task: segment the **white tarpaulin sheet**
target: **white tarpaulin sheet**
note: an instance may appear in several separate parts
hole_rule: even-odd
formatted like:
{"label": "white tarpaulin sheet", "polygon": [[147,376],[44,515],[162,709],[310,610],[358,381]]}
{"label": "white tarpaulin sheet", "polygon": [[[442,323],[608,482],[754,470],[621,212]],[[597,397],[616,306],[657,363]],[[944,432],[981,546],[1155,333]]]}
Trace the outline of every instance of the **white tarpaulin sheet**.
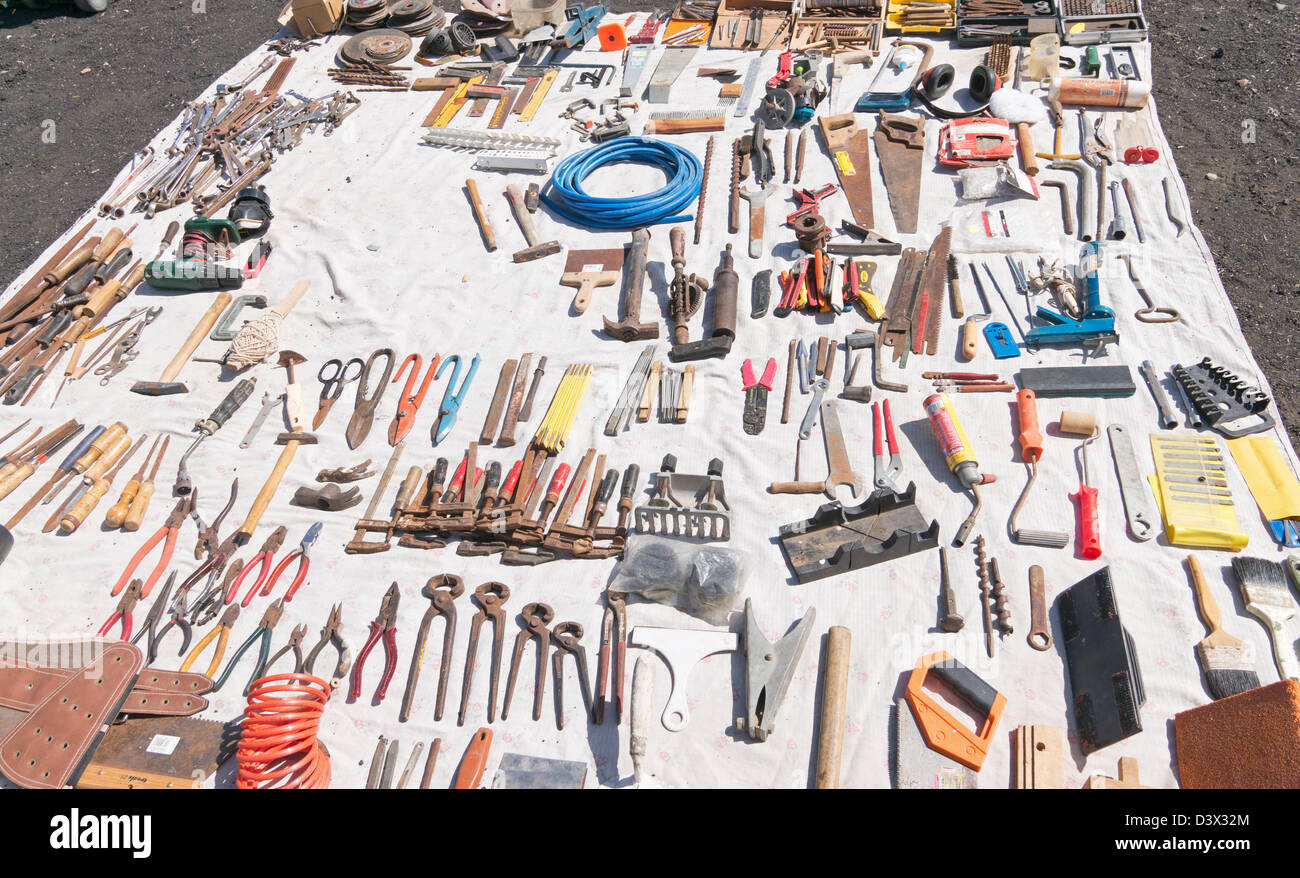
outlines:
{"label": "white tarpaulin sheet", "polygon": [[[527,351],[549,359],[532,420],[519,434],[530,437],[568,364],[591,363],[595,374],[561,458],[573,464],[593,446],[618,470],[637,462],[646,483],[666,452],[677,455],[681,472],[699,472],[721,457],[734,521],[732,546],[753,559],[746,590],[770,638],[815,607],[816,624],[768,741],[752,743],[733,724],[744,711],[744,656],[715,654],[675,681],[688,689],[689,725],[677,734],[655,724],[648,746],[656,782],[671,787],[802,787],[815,766],[819,665],[829,625],[853,632],[841,785],[888,786],[891,709],[919,656],[945,649],[1005,695],[1008,703],[978,784],[995,789],[1013,783],[1011,732],[1019,724],[1045,724],[1068,730],[1067,784],[1115,771],[1119,756],[1135,756],[1149,786],[1177,783],[1170,722],[1176,712],[1207,702],[1192,645],[1203,637],[1179,547],[1130,539],[1105,437],[1090,448],[1092,482],[1099,489],[1103,556],[1094,563],[1065,550],[1014,545],[1006,520],[1028,474],[1018,457],[1012,394],[954,394],[954,404],[984,471],[1000,478],[986,489],[979,526],[1008,586],[1015,632],[985,657],[973,547],[948,551],[963,631],[947,635],[937,630],[938,558],[934,550],[804,586],[793,582],[775,537],[779,526],[809,517],[825,497],[768,495],[767,483],[793,479],[797,427],[809,399],[796,391],[789,424],[779,423],[788,342],[868,327],[860,313],[748,317],[748,290],[757,270],[787,268],[794,237],[782,223],[793,187],[778,184],[766,212],[765,257],[744,258],[747,223],[729,237],[725,217],[731,140],[753,124],[727,110],[728,131],[717,135],[702,242],[687,248],[687,269],[711,279],[726,243],[736,245],[742,315],[729,357],[696,363],[695,393],[687,425],[644,423],[611,440],[601,430],[643,345],[612,341],[601,332],[602,315],[617,315],[619,287],[600,289],[584,315],[571,315],[572,290],[559,286],[563,255],[516,266],[509,255],[525,244],[502,193],[542,177],[471,172],[472,155],[421,144],[422,122],[438,93],[362,93],[363,105],[330,136],[308,135],[261,179],[272,199],[274,252],[263,275],[242,289],[277,301],[301,278],[311,289],[282,326],[282,345],[309,358],[300,369],[309,418],[316,408],[316,372],[328,358],[366,357],[376,349],[482,358],[451,436],[435,449],[428,438],[447,375],[428,391],[381,515],[409,466],[458,459],[481,430],[501,363]],[[334,786],[361,786],[379,734],[401,741],[400,766],[416,742],[444,739],[434,786],[447,785],[474,729],[486,723],[490,636],[483,632],[465,726],[456,725],[475,586],[495,579],[509,585],[501,692],[523,604],[540,600],[584,627],[590,682],[595,683],[603,600],[615,561],[564,560],[530,569],[442,550],[344,554],[360,511],[317,512],[290,505],[289,497],[321,468],[385,462],[400,385],[387,389],[365,444],[350,452],[343,437],[353,406],[353,384],[318,431],[319,445],[301,448],[255,536],[236,557],[249,558],[276,525],[287,525],[286,553],[316,520],[325,522],[306,581],[275,630],[275,650],[302,623],[310,647],[334,603],[342,603],[347,638],[356,652],[390,582],[400,584],[397,673],[382,704],[371,703],[383,664],[382,644],[368,660],[361,699],[349,704],[343,685],[326,708],[321,733],[332,755]],[[1153,470],[1147,435],[1158,431],[1154,402],[1136,372],[1144,358],[1162,369],[1206,356],[1264,386],[1199,231],[1175,237],[1160,186],[1166,177],[1190,216],[1168,143],[1157,133],[1160,161],[1150,166],[1115,166],[1110,177],[1132,180],[1148,241],[1106,244],[1103,301],[1115,311],[1120,339],[1096,363],[1129,365],[1139,386],[1132,398],[1040,400],[1047,449],[1020,525],[1073,532],[1078,440],[1055,432],[1061,410],[1084,411],[1131,428],[1145,475]],[[212,300],[209,293],[161,294],[144,287],[122,306],[162,304],[165,312],[145,333],[138,358],[107,387],[90,378],[69,385],[51,410],[57,375],[25,409],[9,408],[0,418],[4,432],[28,416],[49,427],[73,416],[89,425],[123,419],[133,434],[172,434],[149,516],[136,535],[101,529],[102,511],[72,536],[40,535],[41,506],[20,527],[16,547],[0,572],[6,627],[30,634],[93,632],[116,606],[108,591],[127,561],[169,513],[174,468],[195,420],[206,416],[233,386],[214,364],[190,363],[182,374],[188,395],[150,398],[128,392],[132,381],[154,379]],[[1048,599],[1108,563],[1146,683],[1141,733],[1085,759],[1080,756],[1062,654],[1028,647],[1028,566],[1045,567]],[[878,232],[923,250],[947,221],[960,261],[986,260],[1025,321],[1002,254],[1073,262],[1081,245],[1062,231],[1058,195],[1001,202],[1011,237],[987,238],[977,203],[959,203],[956,177],[933,161],[939,122],[928,120],[919,235],[896,235],[877,168],[872,169]],[[1080,351],[1068,347],[996,362],[982,341],[974,363],[956,359],[958,322],[945,307],[939,355],[886,366],[888,377],[908,382],[907,394],[887,393],[898,428],[904,483],[915,480],[921,512],[938,521],[946,545],[971,508],[949,473],[922,409],[924,369],[1012,373],[1023,366],[1079,364]],[[587,761],[589,785],[629,785],[628,724],[584,721],[573,664],[565,664],[565,729],[557,732],[550,674],[541,721],[530,717],[534,660],[530,646],[509,721],[497,718],[488,778],[505,752]],[[273,421],[248,450],[237,449],[265,393],[282,392],[285,373],[271,362],[247,371],[259,383],[250,401],[190,461],[204,521],[213,519],[237,476],[241,493],[221,536],[240,522],[279,454]],[[432,630],[411,719],[399,724],[398,713],[429,576],[453,572],[465,580],[445,718],[432,721],[442,627]],[[1265,630],[1245,613],[1222,551],[1199,552],[1231,633],[1253,644],[1264,683],[1277,676]],[[670,110],[716,106],[717,81],[693,75],[696,65],[745,67],[751,55],[701,50],[673,88]],[[653,227],[643,317],[660,323],[659,358],[667,353],[668,226]],[[743,433],[740,364],[780,363],[762,435]],[[584,146],[559,114],[576,97],[607,98],[616,86],[562,93],[556,84],[533,123],[507,129],[564,138],[566,154]],[[343,35],[299,56],[284,88],[312,96],[336,90],[326,73]],[[870,484],[872,424],[868,404],[837,402],[854,468]],[[544,210],[536,217],[542,239],[577,248],[622,246],[627,232],[596,233],[558,220]],[[587,190],[601,196],[650,191],[662,184],[658,171],[617,166],[592,175]],[[1157,303],[1179,309],[1182,322],[1154,325],[1133,319],[1142,303],[1114,254],[1127,251]],[[1274,555],[1273,545],[1235,466],[1228,478],[1252,553]],[[461,186],[475,176],[497,230],[498,251],[486,254]],[[633,601],[629,626],[708,627],[675,609]],[[189,216],[189,206],[138,220],[134,251],[151,256],[169,222]],[[252,663],[248,656],[203,716],[234,719]],[[801,185],[816,188],[836,178],[814,131]],[[952,62],[962,85],[985,52],[936,45],[934,63]],[[847,112],[873,73],[855,65],[833,97],[833,111]],[[253,632],[269,598],[258,598],[235,624],[226,658]],[[801,479],[820,478],[825,466],[818,429],[802,450]],[[173,559],[182,577],[194,568],[195,525],[186,522]],[[52,463],[0,506],[8,516],[48,476]],[[875,291],[886,297],[898,258],[880,256]],[[838,193],[822,206],[832,228],[851,215]],[[479,461],[516,461],[523,447],[479,450]],[[260,48],[218,81],[238,81],[260,62]],[[659,664],[656,716],[667,698],[671,675]],[[702,158],[708,134],[673,138]],[[1050,150],[1053,132],[1045,122],[1033,129],[1039,151]],[[963,273],[966,313],[980,311],[968,273]],[[462,111],[453,126],[484,129],[491,114],[470,120]],[[1076,114],[1066,112],[1066,151],[1077,142]],[[1151,77],[1148,47],[1136,48],[1143,77]],[[226,345],[207,340],[197,355],[218,356]],[[764,55],[761,79],[774,73],[778,53]],[[691,338],[701,337],[706,307],[692,319]],[[841,350],[832,386],[838,394],[845,372]],[[785,134],[770,134],[779,169]],[[175,123],[152,142],[161,149],[172,141]],[[174,634],[159,664],[173,667]],[[1142,113],[1159,133],[1153,100]],[[990,289],[994,315],[1010,318]],[[358,483],[368,501],[375,479]]]}

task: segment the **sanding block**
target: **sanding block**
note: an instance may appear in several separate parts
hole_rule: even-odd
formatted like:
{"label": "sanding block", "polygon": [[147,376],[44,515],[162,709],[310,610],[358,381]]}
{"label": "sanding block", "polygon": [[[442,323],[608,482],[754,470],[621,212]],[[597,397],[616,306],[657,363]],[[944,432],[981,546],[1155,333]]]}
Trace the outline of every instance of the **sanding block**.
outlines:
{"label": "sanding block", "polygon": [[1214,701],[1209,704],[1176,714],[1174,720],[1175,749],[1181,786],[1185,788],[1300,788],[1300,680],[1284,680],[1273,684]]}
{"label": "sanding block", "polygon": [[1132,396],[1137,390],[1129,366],[1071,366],[1067,367],[1037,367],[1021,369],[1019,375],[1021,388],[1033,390],[1038,397],[1089,397],[1116,398]]}

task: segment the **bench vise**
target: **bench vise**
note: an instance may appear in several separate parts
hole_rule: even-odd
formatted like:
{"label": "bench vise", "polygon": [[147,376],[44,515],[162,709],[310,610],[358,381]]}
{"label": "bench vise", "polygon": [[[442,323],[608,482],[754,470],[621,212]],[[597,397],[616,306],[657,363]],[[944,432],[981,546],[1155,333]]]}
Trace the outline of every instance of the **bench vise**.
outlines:
{"label": "bench vise", "polygon": [[1036,316],[1048,324],[1031,328],[1025,335],[1025,342],[1028,347],[1082,342],[1100,344],[1118,340],[1113,311],[1101,304],[1100,271],[1102,242],[1093,241],[1086,244],[1082,253],[1084,303],[1081,316],[1077,319],[1041,305],[1036,309]]}

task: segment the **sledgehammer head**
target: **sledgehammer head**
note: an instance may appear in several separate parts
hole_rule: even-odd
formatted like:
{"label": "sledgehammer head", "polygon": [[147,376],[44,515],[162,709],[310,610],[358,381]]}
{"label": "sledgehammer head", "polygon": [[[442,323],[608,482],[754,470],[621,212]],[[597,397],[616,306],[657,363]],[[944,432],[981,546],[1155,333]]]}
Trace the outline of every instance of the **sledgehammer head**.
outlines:
{"label": "sledgehammer head", "polygon": [[558,240],[540,243],[523,249],[513,253],[513,263],[523,263],[546,257],[560,252],[562,248]]}

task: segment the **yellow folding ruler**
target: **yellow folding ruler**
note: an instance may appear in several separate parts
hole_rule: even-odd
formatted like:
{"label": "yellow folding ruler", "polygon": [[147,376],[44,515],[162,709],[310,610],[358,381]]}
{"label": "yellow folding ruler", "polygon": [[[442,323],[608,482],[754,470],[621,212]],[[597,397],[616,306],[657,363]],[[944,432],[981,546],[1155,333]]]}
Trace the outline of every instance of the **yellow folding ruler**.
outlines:
{"label": "yellow folding ruler", "polygon": [[535,116],[551,86],[558,76],[558,69],[552,68],[544,73],[519,116],[520,122],[528,122]]}
{"label": "yellow folding ruler", "polygon": [[431,123],[426,123],[425,127],[444,128],[448,125],[467,101],[467,92],[470,86],[482,82],[483,76],[476,76],[460,83],[456,88],[447,102]]}
{"label": "yellow folding ruler", "polygon": [[1156,473],[1149,478],[1160,507],[1168,539],[1174,545],[1208,547],[1239,551],[1247,545],[1249,538],[1241,529],[1226,476],[1224,457],[1214,437],[1189,434],[1177,435],[1152,434],[1150,438]]}

